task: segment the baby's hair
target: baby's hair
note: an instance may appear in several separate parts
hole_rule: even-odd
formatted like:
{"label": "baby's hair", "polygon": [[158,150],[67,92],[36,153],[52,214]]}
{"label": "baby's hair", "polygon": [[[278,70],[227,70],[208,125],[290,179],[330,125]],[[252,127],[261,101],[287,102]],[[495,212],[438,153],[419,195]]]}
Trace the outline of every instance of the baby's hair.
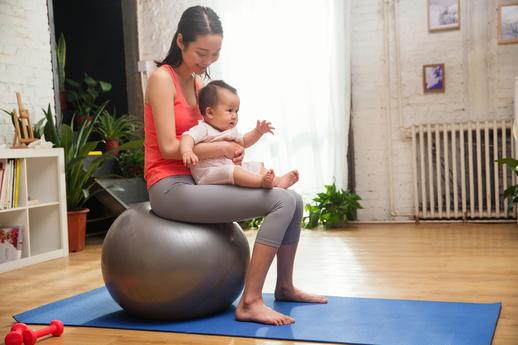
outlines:
{"label": "baby's hair", "polygon": [[205,110],[206,112],[207,107],[215,107],[218,101],[218,96],[217,92],[219,88],[227,89],[234,94],[237,95],[237,90],[233,87],[221,80],[215,80],[210,82],[200,90],[198,97],[198,102],[200,111],[202,115],[205,115]]}

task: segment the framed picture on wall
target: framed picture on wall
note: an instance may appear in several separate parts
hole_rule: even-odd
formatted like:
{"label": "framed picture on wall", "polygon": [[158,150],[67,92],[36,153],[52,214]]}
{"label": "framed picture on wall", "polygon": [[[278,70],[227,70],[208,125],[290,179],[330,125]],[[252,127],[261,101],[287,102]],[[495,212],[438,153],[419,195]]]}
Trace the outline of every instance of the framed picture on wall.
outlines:
{"label": "framed picture on wall", "polygon": [[518,43],[518,2],[513,4],[499,4],[497,11],[497,36],[498,44],[509,44]]}
{"label": "framed picture on wall", "polygon": [[445,69],[444,64],[430,64],[423,66],[423,89],[424,93],[445,93]]}
{"label": "framed picture on wall", "polygon": [[455,30],[460,29],[460,0],[428,0],[428,28],[429,32],[443,31],[448,30]]}

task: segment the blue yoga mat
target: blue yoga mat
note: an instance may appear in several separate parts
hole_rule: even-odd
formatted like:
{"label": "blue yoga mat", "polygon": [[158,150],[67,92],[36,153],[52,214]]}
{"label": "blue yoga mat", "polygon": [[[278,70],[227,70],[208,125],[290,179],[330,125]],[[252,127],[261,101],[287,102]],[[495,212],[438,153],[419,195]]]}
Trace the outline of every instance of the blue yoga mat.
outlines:
{"label": "blue yoga mat", "polygon": [[296,318],[296,323],[284,326],[269,326],[247,322],[238,322],[234,320],[234,305],[228,311],[207,318],[178,322],[162,322],[137,319],[124,312],[113,300],[104,287],[97,289],[43,306],[14,316],[17,321],[32,324],[47,324],[54,319],[62,320],[65,325],[125,329],[189,333],[288,340],[359,344],[414,345],[482,345],[491,344],[501,307],[501,303],[487,304],[420,301],[340,297],[328,297],[328,304],[313,304],[286,302],[275,302],[271,293],[263,295],[265,302],[276,310]]}

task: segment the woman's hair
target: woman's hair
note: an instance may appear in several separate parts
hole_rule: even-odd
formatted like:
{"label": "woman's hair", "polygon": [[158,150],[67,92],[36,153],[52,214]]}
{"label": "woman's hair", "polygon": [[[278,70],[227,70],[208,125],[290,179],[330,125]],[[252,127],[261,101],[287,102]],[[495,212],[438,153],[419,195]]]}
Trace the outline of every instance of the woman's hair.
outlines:
{"label": "woman's hair", "polygon": [[165,59],[160,62],[156,61],[156,65],[159,67],[166,64],[176,67],[180,66],[182,62],[182,53],[180,48],[177,43],[178,34],[182,34],[184,45],[188,46],[191,42],[195,41],[198,35],[215,34],[223,35],[223,31],[220,19],[216,13],[209,7],[194,6],[185,10],[182,15],[178,24],[177,30],[172,40],[171,46]]}
{"label": "woman's hair", "polygon": [[209,83],[200,90],[198,96],[198,103],[201,114],[204,115],[207,107],[215,107],[218,102],[218,89],[222,88],[228,90],[237,96],[237,90],[233,87],[221,80],[214,80]]}

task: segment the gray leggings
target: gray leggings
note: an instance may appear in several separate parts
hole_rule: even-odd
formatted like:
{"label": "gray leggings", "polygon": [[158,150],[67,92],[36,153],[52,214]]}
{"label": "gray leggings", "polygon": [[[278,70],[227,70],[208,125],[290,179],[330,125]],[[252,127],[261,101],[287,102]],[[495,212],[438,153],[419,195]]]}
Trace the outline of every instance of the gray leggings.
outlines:
{"label": "gray leggings", "polygon": [[302,198],[295,191],[276,188],[272,189],[257,189],[247,188],[231,185],[196,185],[191,176],[184,175],[164,178],[153,185],[149,190],[149,195],[151,207],[154,213],[163,218],[194,223],[219,223],[245,220],[265,215],[264,221],[261,226],[255,242],[274,247],[298,242],[300,234],[300,224],[303,213],[303,205]]}

